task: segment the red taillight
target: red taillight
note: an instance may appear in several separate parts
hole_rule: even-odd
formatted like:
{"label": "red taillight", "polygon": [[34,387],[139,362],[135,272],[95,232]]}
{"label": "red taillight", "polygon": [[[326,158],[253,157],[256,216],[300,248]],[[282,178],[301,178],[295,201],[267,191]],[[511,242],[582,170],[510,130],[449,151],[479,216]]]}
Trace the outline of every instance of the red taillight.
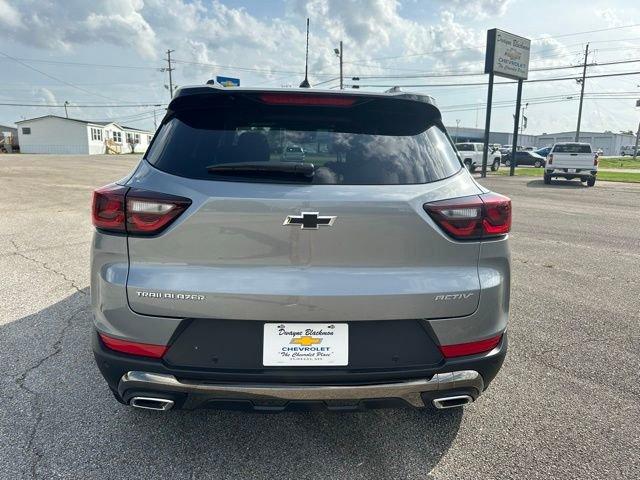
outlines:
{"label": "red taillight", "polygon": [[356,98],[334,95],[323,95],[295,94],[267,93],[259,96],[260,100],[267,104],[274,105],[288,105],[311,106],[329,106],[346,107],[351,106],[356,102]]}
{"label": "red taillight", "polygon": [[549,166],[551,163],[552,165],[553,159],[553,154],[549,154],[548,161]]}
{"label": "red taillight", "polygon": [[137,189],[133,189],[113,184],[96,190],[93,197],[92,218],[94,226],[99,229],[110,232],[125,233],[133,235],[156,235],[166,228],[191,204],[191,200],[181,197]]}
{"label": "red taillight", "polygon": [[99,229],[115,232],[125,233],[125,194],[129,188],[114,184],[111,184],[98,189],[93,192],[92,217],[92,221],[94,226]]}
{"label": "red taillight", "polygon": [[168,347],[164,345],[158,345],[133,342],[112,337],[100,333],[99,336],[107,348],[115,351],[132,355],[149,357],[154,358],[162,358],[168,349]]}
{"label": "red taillight", "polygon": [[509,198],[495,193],[482,194],[484,195],[466,197],[424,204],[424,209],[443,230],[452,237],[459,240],[476,240],[504,235],[510,231],[511,221],[511,202]]}
{"label": "red taillight", "polygon": [[438,347],[445,358],[457,357],[471,355],[486,352],[491,350],[497,346],[502,338],[502,334],[497,336],[484,340],[474,342],[450,345],[442,345]]}

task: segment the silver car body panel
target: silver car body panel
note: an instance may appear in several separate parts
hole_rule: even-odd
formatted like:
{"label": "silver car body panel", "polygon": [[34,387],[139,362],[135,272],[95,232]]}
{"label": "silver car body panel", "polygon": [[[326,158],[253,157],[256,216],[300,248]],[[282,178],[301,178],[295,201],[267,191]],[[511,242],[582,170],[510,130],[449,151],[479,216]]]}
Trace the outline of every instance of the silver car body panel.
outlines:
{"label": "silver car body panel", "polygon": [[[276,321],[346,321],[427,318],[441,344],[463,343],[493,336],[505,330],[509,303],[509,250],[506,238],[485,242],[458,242],[448,238],[422,209],[423,203],[486,192],[464,170],[450,178],[429,184],[368,186],[330,185],[287,185],[186,179],[159,171],[143,160],[126,185],[188,197],[194,204],[167,230],[155,238],[132,238],[95,232],[92,253],[92,301],[96,328],[103,333],[146,343],[166,344],[183,318],[189,317]],[[337,217],[332,227],[310,230],[281,225],[288,215],[298,215],[304,210]],[[164,298],[164,293],[203,296],[201,301]],[[160,292],[158,297],[141,295],[137,292]]]}

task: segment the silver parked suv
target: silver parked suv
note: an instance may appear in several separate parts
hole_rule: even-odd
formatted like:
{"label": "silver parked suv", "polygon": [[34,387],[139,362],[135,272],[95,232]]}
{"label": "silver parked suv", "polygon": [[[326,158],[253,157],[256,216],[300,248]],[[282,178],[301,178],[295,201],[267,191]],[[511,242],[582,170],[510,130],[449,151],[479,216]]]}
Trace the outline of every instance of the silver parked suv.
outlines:
{"label": "silver parked suv", "polygon": [[[340,92],[315,90],[265,90],[200,86],[178,90],[144,158],[129,176],[94,192],[92,215],[96,229],[92,249],[91,293],[96,332],[92,343],[97,363],[116,399],[128,405],[155,410],[204,407],[273,411],[315,407],[343,410],[406,404],[416,407],[455,408],[474,401],[496,376],[506,354],[510,285],[508,234],[511,222],[511,200],[480,187],[465,170],[442,123],[440,112],[429,97],[405,93]],[[301,161],[282,161],[283,147],[300,144],[306,154]]]}

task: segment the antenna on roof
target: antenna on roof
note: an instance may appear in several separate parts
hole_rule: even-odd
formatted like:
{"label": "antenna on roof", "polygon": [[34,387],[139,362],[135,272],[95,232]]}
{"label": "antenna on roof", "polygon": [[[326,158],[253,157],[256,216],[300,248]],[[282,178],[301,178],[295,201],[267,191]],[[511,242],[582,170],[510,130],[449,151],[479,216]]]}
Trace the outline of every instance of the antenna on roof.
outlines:
{"label": "antenna on roof", "polygon": [[305,68],[305,76],[304,80],[300,83],[300,88],[310,88],[310,84],[308,80],[308,61],[309,39],[309,18],[307,18],[306,27],[306,45]]}

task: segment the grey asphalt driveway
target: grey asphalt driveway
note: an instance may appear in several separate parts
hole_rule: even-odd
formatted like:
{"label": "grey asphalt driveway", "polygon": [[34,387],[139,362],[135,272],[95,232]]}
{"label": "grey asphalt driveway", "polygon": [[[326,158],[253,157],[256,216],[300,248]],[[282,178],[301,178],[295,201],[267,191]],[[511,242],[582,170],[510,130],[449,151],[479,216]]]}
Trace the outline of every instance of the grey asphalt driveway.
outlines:
{"label": "grey asphalt driveway", "polygon": [[492,177],[482,183],[514,199],[514,220],[512,249],[514,274],[509,356],[499,376],[477,403],[462,410],[432,414],[411,410],[381,410],[355,414],[303,413],[268,415],[208,411],[155,413],[134,410],[115,403],[94,364],[89,345],[91,322],[88,306],[88,260],[91,229],[88,210],[92,188],[124,176],[137,160],[131,157],[0,156],[0,460],[0,478],[416,478],[640,478],[640,385],[637,367],[640,363],[640,185],[600,182],[591,190],[575,182],[545,186],[541,180],[522,177]]}

